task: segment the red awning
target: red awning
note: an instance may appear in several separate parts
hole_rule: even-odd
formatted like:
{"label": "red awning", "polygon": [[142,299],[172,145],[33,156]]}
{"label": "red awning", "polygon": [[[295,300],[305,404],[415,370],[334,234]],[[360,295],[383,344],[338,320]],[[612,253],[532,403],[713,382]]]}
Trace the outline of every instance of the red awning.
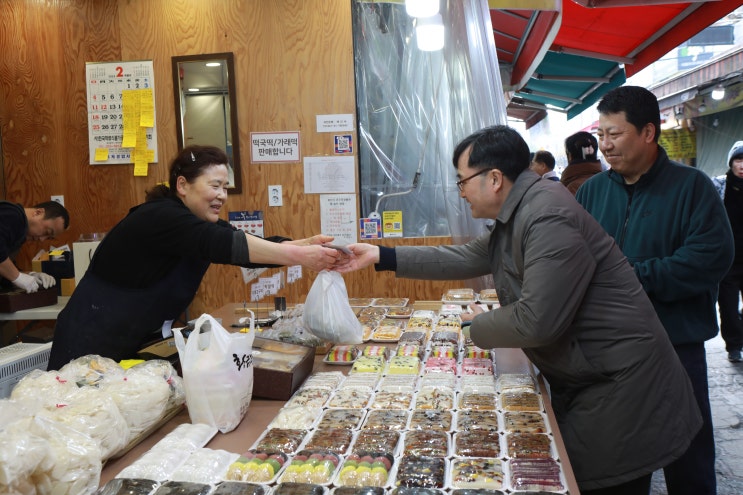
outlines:
{"label": "red awning", "polygon": [[639,1],[629,6],[611,6],[622,3],[627,4],[633,0],[588,0],[598,7],[588,8],[567,0],[563,4],[563,16],[560,29],[549,50],[574,53],[590,57],[601,58],[623,62],[628,77],[635,74],[693,36],[743,4],[742,0],[725,0],[656,5],[644,5]]}
{"label": "red awning", "polygon": [[[548,51],[622,63],[627,77],[635,74],[743,4],[743,0],[717,0],[701,2],[666,3],[662,0],[576,0],[565,0],[553,10],[540,10],[516,9],[517,0],[490,0],[495,41],[504,89],[525,97],[519,90],[525,89],[535,75],[546,73],[541,66]],[[542,95],[550,96],[549,88],[540,88]],[[520,118],[511,111],[513,105],[509,105],[509,115]]]}

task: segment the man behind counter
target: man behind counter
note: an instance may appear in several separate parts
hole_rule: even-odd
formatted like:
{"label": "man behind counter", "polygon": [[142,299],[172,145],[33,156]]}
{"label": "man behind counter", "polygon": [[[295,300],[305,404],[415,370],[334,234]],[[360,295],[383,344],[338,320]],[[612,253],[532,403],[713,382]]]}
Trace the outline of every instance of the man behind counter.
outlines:
{"label": "man behind counter", "polygon": [[31,293],[36,292],[40,287],[47,288],[54,286],[56,282],[52,276],[44,273],[29,272],[28,274],[20,272],[11,259],[27,240],[42,240],[53,239],[69,227],[69,212],[60,204],[52,201],[40,203],[30,208],[25,208],[21,205],[0,200],[0,261],[0,276],[11,283],[16,287]]}

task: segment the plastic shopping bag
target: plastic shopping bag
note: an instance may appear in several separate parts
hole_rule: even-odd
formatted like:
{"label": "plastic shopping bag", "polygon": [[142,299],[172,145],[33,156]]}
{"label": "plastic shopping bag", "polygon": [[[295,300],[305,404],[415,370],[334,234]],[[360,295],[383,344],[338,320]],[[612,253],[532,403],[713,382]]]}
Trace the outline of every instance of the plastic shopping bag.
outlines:
{"label": "plastic shopping bag", "polygon": [[250,332],[229,332],[216,320],[208,314],[204,314],[195,321],[195,327],[186,342],[179,328],[173,330],[181,364],[187,406],[192,423],[202,423],[214,426],[224,434],[236,428],[246,413],[252,397],[253,383],[253,371],[252,346],[255,335],[254,326],[254,317],[250,319]]}
{"label": "plastic shopping bag", "polygon": [[310,289],[305,302],[303,318],[305,326],[315,335],[320,338],[334,343],[347,344],[357,344],[362,342],[363,331],[362,326],[349,304],[345,283],[340,273],[333,271],[322,270],[318,275]]}

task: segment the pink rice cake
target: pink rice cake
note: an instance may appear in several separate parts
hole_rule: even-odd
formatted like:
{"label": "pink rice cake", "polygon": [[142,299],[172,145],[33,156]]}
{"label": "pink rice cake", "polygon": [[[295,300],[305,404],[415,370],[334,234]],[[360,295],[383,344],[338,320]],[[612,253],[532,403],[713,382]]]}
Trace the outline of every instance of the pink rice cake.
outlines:
{"label": "pink rice cake", "polygon": [[561,472],[559,464],[553,459],[512,459],[510,462],[510,473],[511,487],[513,490],[554,491],[563,491],[565,488],[561,478]]}
{"label": "pink rice cake", "polygon": [[467,357],[462,359],[462,375],[493,375],[493,365],[492,360],[483,358],[469,358]]}
{"label": "pink rice cake", "polygon": [[457,366],[456,360],[452,358],[436,357],[429,357],[426,361],[424,368],[424,373],[447,373],[456,374]]}

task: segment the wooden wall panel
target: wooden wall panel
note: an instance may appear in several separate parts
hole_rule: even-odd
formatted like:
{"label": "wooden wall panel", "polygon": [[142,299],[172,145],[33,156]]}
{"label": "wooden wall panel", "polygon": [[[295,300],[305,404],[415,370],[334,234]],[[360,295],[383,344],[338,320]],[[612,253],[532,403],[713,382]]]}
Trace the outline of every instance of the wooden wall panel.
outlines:
{"label": "wooden wall panel", "polygon": [[[75,241],[83,233],[108,231],[133,206],[143,201],[146,189],[166,179],[168,166],[177,149],[171,68],[171,56],[230,51],[234,53],[243,193],[229,197],[227,210],[264,210],[266,235],[282,234],[300,239],[320,232],[319,195],[304,195],[303,163],[250,164],[250,132],[300,131],[302,157],[333,155],[333,134],[315,132],[315,117],[319,114],[355,114],[350,2],[337,0],[284,0],[280,2],[241,0],[0,0],[0,47],[0,128],[4,166],[3,176],[9,200],[29,204],[50,199],[50,195],[63,194],[72,216],[71,228],[54,245]],[[133,165],[89,166],[85,63],[153,59],[158,140],[158,163],[149,165],[148,177],[133,177]],[[446,289],[462,283],[396,280],[391,273],[377,273],[370,269],[345,276],[350,296],[395,296],[437,300]],[[213,265],[208,272],[191,310],[195,314],[250,297],[238,268]],[[302,302],[315,275],[307,271],[302,280],[282,291],[292,302]],[[267,187],[279,183],[284,188],[284,207],[268,207]],[[450,242],[447,238],[389,240],[386,245],[424,245]],[[18,259],[22,267],[29,268],[31,256],[47,244],[31,242],[26,245]]]}

